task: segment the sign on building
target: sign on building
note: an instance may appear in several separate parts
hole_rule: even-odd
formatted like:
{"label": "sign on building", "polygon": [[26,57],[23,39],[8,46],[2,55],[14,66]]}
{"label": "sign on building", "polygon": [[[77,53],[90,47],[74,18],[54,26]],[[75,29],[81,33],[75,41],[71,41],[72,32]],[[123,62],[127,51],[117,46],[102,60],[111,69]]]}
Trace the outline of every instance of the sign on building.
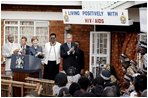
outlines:
{"label": "sign on building", "polygon": [[89,10],[73,9],[63,9],[63,20],[65,24],[84,24],[99,25],[121,25],[126,26],[130,25],[128,18],[128,11],[126,10]]}

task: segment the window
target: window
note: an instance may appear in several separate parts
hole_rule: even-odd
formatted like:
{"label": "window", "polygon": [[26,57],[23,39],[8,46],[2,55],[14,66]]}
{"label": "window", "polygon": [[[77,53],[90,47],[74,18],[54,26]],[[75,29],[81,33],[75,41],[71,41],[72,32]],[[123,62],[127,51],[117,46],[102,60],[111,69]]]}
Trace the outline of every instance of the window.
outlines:
{"label": "window", "polygon": [[147,33],[140,33],[139,36],[139,40],[142,41],[143,41],[147,43]]}
{"label": "window", "polygon": [[[137,36],[139,37],[139,41],[145,41],[143,42],[147,43],[147,33],[141,33]],[[142,58],[141,60],[142,56],[140,53],[137,53],[137,62],[140,68],[142,68],[144,67],[140,65],[142,65]]]}
{"label": "window", "polygon": [[110,62],[110,33],[108,32],[91,32],[90,35],[90,67],[89,67],[91,72],[94,74],[95,77],[98,71],[96,71],[99,66],[105,64],[109,64]]}
{"label": "window", "polygon": [[5,20],[4,25],[4,42],[5,44],[7,42],[7,38],[8,34],[13,34],[15,38],[14,39],[16,43],[20,43],[20,40],[22,36],[26,36],[27,38],[27,44],[30,45],[31,45],[31,40],[32,36],[37,36],[39,40],[39,45],[43,47],[44,47],[45,43],[49,41],[48,25],[48,21],[34,21],[22,20],[24,21],[20,20],[19,21],[15,20]]}

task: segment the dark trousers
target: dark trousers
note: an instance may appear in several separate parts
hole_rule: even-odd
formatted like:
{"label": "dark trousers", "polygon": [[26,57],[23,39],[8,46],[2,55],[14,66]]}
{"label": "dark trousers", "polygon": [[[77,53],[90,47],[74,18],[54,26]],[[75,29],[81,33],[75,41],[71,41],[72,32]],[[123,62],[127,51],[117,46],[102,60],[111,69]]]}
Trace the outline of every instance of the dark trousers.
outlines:
{"label": "dark trousers", "polygon": [[43,78],[45,79],[54,80],[56,75],[59,73],[59,64],[56,64],[56,61],[48,61],[48,64],[46,65],[44,65],[44,73]]}

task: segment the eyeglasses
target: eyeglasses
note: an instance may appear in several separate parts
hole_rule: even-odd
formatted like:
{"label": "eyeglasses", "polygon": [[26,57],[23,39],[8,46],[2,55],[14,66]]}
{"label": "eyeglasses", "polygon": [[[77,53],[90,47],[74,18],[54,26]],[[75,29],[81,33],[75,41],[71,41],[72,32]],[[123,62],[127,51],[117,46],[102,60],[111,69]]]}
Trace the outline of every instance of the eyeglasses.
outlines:
{"label": "eyeglasses", "polygon": [[49,38],[52,39],[52,40],[57,38],[54,37]]}

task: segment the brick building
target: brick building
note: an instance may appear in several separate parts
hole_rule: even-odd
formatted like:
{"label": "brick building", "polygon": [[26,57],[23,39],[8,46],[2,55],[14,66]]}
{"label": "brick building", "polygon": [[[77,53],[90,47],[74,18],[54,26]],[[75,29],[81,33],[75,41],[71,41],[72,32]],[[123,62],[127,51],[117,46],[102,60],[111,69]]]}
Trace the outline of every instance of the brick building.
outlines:
{"label": "brick building", "polygon": [[[92,26],[94,25],[88,25],[72,24],[71,27],[71,32],[73,35],[73,40],[75,41],[79,41],[80,43],[80,48],[84,51],[85,57],[85,70],[87,70],[91,69],[91,71],[95,72],[96,68],[96,66],[92,67],[91,63],[92,64],[96,65],[97,60],[100,60],[100,58],[105,59],[105,63],[112,64],[116,69],[118,75],[119,73],[119,76],[123,76],[122,69],[119,60],[119,54],[124,53],[128,54],[129,58],[135,60],[137,60],[137,56],[135,48],[139,39],[140,28],[139,9],[141,7],[146,7],[146,3],[145,2],[139,3],[124,2],[123,4],[113,6],[109,6],[108,8],[113,9],[128,9],[129,14],[129,18],[133,20],[133,24],[129,26],[98,25]],[[45,42],[48,42],[49,36],[50,33],[53,32],[57,34],[57,40],[62,43],[64,43],[64,33],[65,35],[67,25],[64,24],[62,18],[62,9],[83,9],[83,8],[91,6],[86,2],[82,2],[78,1],[74,2],[66,2],[66,0],[63,4],[63,2],[58,2],[59,4],[54,3],[56,2],[46,3],[31,3],[33,4],[28,3],[6,2],[2,2],[1,8],[2,12],[1,23],[1,46],[3,47],[4,43],[6,42],[6,38],[8,33],[13,33],[15,36],[15,42],[19,43],[21,36],[25,35],[28,39],[28,43],[30,44],[30,40],[31,36],[35,35],[39,36],[40,44],[43,46]],[[102,44],[103,46],[107,48],[102,48],[105,50],[102,50],[98,47],[97,49],[97,40],[98,40],[102,38],[104,39],[104,44]],[[145,38],[146,34],[145,33],[141,34],[140,33],[140,38]],[[97,51],[104,51],[104,52],[103,56],[100,52]],[[96,51],[93,56],[93,47],[95,52]],[[100,47],[101,47],[101,43],[98,43]],[[115,2],[116,5],[119,2]],[[0,59],[3,61],[3,58]],[[95,40],[95,42],[92,41]],[[106,8],[105,6],[104,9]],[[98,36],[100,37],[95,37]],[[107,36],[106,38],[104,37]]]}

